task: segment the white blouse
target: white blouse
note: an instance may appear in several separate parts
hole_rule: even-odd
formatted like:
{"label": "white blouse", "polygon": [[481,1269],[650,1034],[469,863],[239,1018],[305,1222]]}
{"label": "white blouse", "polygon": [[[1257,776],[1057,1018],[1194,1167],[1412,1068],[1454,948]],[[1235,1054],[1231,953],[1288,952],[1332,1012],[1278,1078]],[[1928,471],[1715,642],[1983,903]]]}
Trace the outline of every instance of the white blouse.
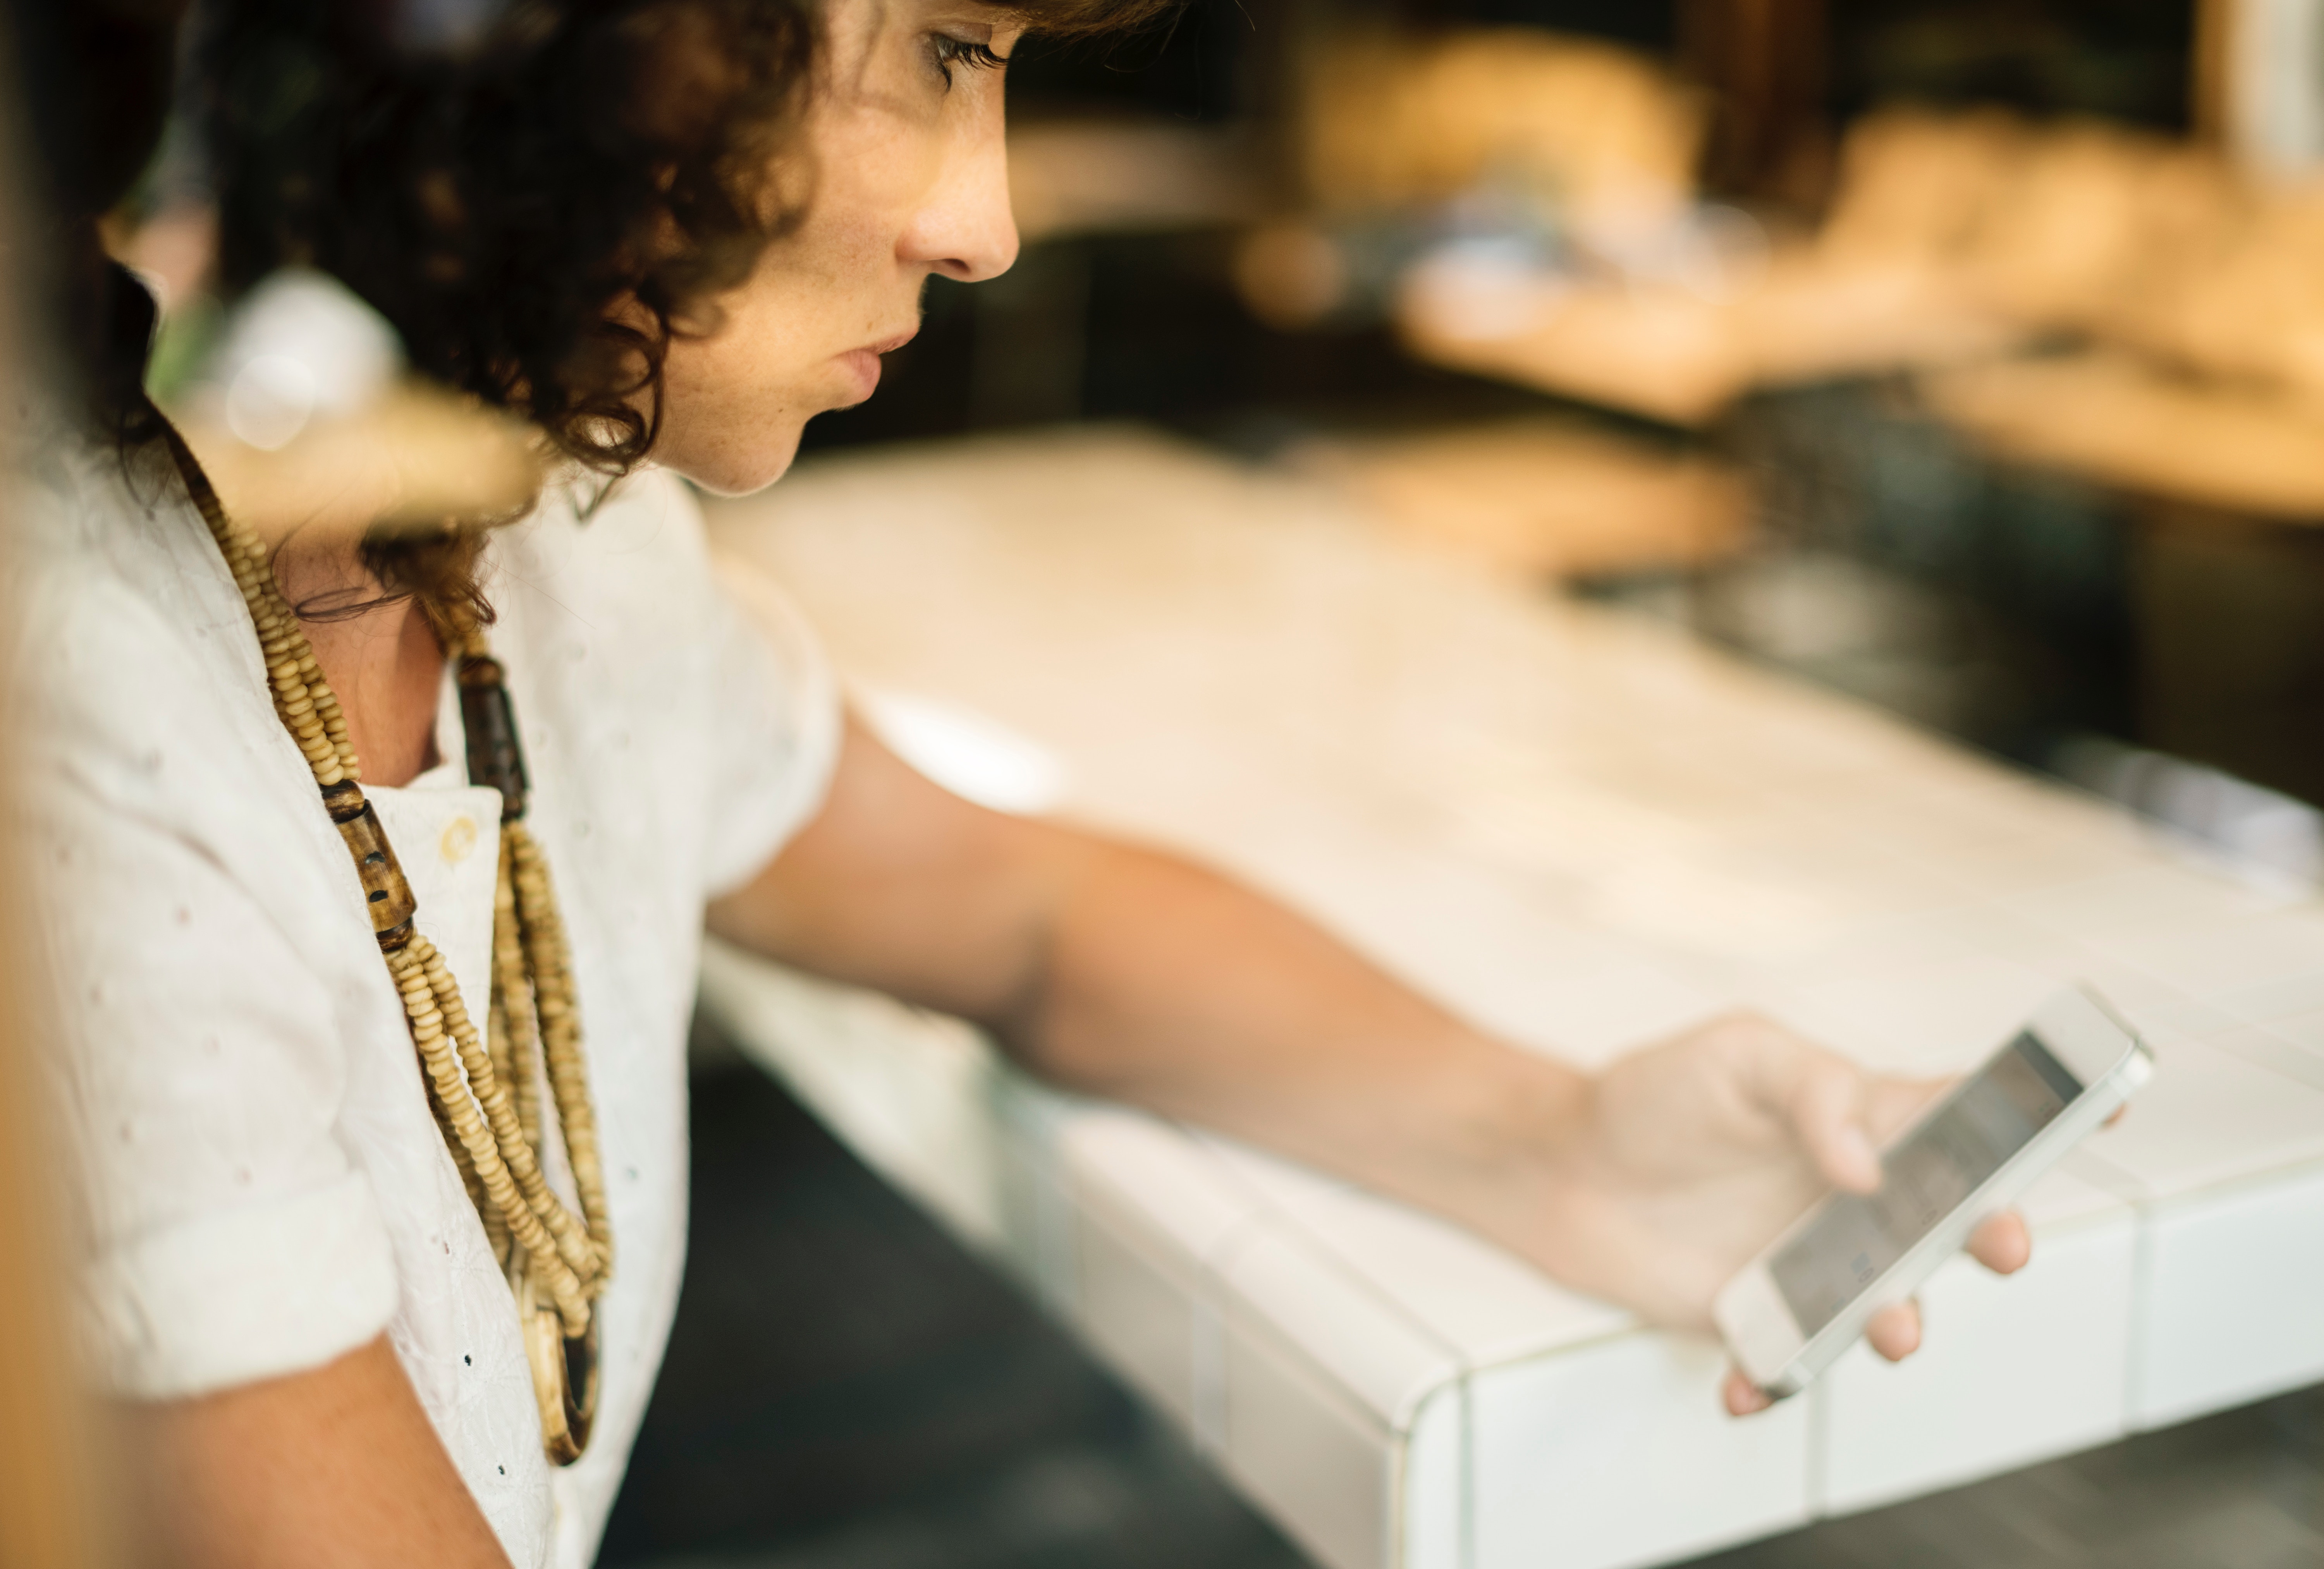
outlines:
{"label": "white blouse", "polygon": [[[548,1466],[511,1297],[429,1109],[412,1045],[350,858],[270,700],[249,616],[203,524],[168,476],[126,475],[115,454],[60,440],[38,457],[14,513],[20,614],[14,674],[29,831],[87,1252],[79,1282],[92,1357],[110,1388],[134,1398],[179,1398],[317,1366],[386,1332],[438,1433],[516,1565],[590,1562],[659,1364],[679,1286],[687,1211],[685,1046],[705,900],[750,879],[818,807],[838,750],[838,697],[813,641],[778,606],[748,619],[713,585],[697,509],[675,478],[644,473],[580,517],[595,484],[553,492],[531,518],[493,537],[485,581],[533,787],[528,818],[547,856],[570,937],[617,1253],[600,1317],[604,1375],[593,1444],[571,1468]],[[367,788],[419,898],[418,924],[443,950],[476,1014],[486,997],[499,796],[466,784],[459,714],[447,675],[437,736],[444,764],[403,789]]]}

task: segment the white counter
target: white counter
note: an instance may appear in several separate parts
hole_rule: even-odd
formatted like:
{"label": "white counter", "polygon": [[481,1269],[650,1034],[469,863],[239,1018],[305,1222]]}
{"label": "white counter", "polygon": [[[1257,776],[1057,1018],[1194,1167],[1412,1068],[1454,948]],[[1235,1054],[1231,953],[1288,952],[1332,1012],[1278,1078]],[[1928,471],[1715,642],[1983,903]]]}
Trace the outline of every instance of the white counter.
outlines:
{"label": "white counter", "polygon": [[716,544],[739,584],[769,573],[811,615],[848,676],[904,714],[991,720],[1047,749],[1001,760],[992,788],[1038,796],[1055,782],[1066,812],[1187,849],[1286,897],[1412,981],[1519,1042],[1589,1065],[1723,1006],[1750,1005],[1881,1068],[1936,1072],[1974,1061],[2064,979],[2097,985],[2158,1047],[2159,1075],[2123,1127],[2097,1137],[2032,1196],[2036,1262],[2006,1284],[1957,1262],[1925,1291],[1930,1349],[1898,1369],[1858,1349],[1806,1397],[1745,1423],[1720,1414],[1716,1347],[1650,1331],[1434,1219],[1155,1118],[1053,1096],[1014,1076],[964,1027],[714,951],[705,975],[709,1005],[866,1158],[1029,1285],[1107,1361],[1184,1426],[1248,1495],[1332,1569],[1600,1569],[1655,1563],[1955,1482],[2324,1378],[2324,912],[2203,868],[2094,803],[1700,647],[1672,629],[1551,600],[1389,541],[1323,491],[1133,431],[995,439],[812,463],[764,496],[713,511]]}

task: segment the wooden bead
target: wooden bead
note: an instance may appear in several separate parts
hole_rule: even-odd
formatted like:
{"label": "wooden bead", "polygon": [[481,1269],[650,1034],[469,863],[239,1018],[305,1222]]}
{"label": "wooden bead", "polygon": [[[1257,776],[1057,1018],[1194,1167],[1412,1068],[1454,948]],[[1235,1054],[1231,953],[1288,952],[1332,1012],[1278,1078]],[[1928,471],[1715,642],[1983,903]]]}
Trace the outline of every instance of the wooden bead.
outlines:
{"label": "wooden bead", "polygon": [[523,817],[530,785],[512,710],[500,664],[487,656],[470,656],[460,661],[457,675],[471,784],[494,787],[502,795],[503,823]]}
{"label": "wooden bead", "polygon": [[344,782],[325,792],[326,804],[354,858],[371,910],[375,936],[387,933],[409,922],[416,910],[416,900],[371,804],[356,786]]}

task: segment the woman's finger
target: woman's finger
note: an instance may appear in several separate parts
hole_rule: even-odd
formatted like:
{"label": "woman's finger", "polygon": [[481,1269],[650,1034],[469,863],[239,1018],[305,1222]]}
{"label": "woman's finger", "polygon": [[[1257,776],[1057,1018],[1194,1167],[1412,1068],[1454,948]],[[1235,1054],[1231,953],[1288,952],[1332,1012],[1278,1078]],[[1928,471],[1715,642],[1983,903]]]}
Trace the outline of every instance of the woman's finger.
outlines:
{"label": "woman's finger", "polygon": [[2030,1233],[2021,1215],[2012,1209],[1988,1217],[1974,1231],[1968,1245],[1968,1252],[1988,1269],[2004,1275],[2015,1272],[2030,1261],[2032,1247]]}
{"label": "woman's finger", "polygon": [[1794,1133],[1825,1179],[1843,1190],[1863,1193],[1876,1190],[1882,1178],[1878,1158],[1864,1122],[1864,1078],[1853,1066],[1838,1058],[1817,1051],[1799,1064],[1786,1108]]}
{"label": "woman's finger", "polygon": [[1723,1402],[1728,1412],[1734,1417],[1746,1417],[1768,1408],[1774,1402],[1771,1397],[1753,1384],[1739,1370],[1729,1369],[1722,1389]]}
{"label": "woman's finger", "polygon": [[1866,1124],[1876,1143],[1884,1145],[1918,1118],[1934,1100],[1953,1086],[1956,1080],[1881,1078],[1873,1081],[1867,1097]]}
{"label": "woman's finger", "polygon": [[1923,1326],[1917,1302],[1909,1301],[1886,1307],[1876,1314],[1867,1325],[1865,1338],[1877,1353],[1890,1362],[1899,1362],[1917,1350],[1921,1344]]}

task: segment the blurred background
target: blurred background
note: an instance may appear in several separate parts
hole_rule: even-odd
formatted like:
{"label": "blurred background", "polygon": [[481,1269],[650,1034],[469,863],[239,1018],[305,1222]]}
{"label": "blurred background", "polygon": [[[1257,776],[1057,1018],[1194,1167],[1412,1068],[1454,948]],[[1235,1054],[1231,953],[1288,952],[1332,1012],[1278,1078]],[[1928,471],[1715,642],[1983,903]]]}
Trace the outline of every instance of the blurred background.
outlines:
{"label": "blurred background", "polygon": [[[1082,421],[1139,421],[1340,485],[1390,525],[1539,586],[1623,605],[2088,789],[2296,885],[2324,871],[2324,6],[2301,0],[1194,0],[1165,32],[1106,45],[1026,45],[1011,64],[1012,165],[1023,258],[991,285],[932,283],[926,324],[870,404],[809,426],[816,451]],[[799,1115],[782,1148],[793,1214],[713,1207],[767,1152],[765,1110],[781,1093],[742,1067],[725,1083],[754,1107],[703,1114],[697,1245],[734,1227],[721,1273],[697,1263],[662,1399],[609,1545],[609,1560],[796,1565],[1284,1564],[1305,1560],[1081,1354]],[[2322,1563],[2324,1406],[2307,1395],[1743,1551],[1737,1565]],[[770,1299],[844,1334],[740,1352]],[[870,1413],[862,1465],[834,1460],[817,1425],[837,1409]],[[735,1354],[823,1405],[781,1408],[733,1377]]]}
{"label": "blurred background", "polygon": [[[1019,265],[975,289],[933,281],[922,335],[891,357],[877,399],[809,427],[807,459],[838,449],[1083,422],[1138,422],[1336,487],[1387,526],[1538,589],[1620,606],[2095,792],[2293,888],[2324,877],[2324,4],[2270,0],[1192,0],[1164,27],[1123,41],[1024,45],[1010,67]],[[1060,1332],[915,1212],[706,1026],[698,1041],[695,1258],[662,1390],[605,1548],[608,1564],[844,1569],[1094,1564],[1296,1565],[1305,1560]],[[2311,1394],[1738,1554],[1749,1564],[2324,1562],[2324,1411]],[[213,198],[183,148],[165,155],[115,239],[169,305],[155,378],[165,396],[210,390],[244,442],[278,447],[335,392],[238,372],[282,362],[218,301]],[[2223,1520],[2308,1519],[2242,1557],[2215,1555]],[[2064,1542],[2116,1534],[2120,1555],[2042,1556],[2040,1522]],[[344,342],[333,360],[358,381],[392,349]]]}

